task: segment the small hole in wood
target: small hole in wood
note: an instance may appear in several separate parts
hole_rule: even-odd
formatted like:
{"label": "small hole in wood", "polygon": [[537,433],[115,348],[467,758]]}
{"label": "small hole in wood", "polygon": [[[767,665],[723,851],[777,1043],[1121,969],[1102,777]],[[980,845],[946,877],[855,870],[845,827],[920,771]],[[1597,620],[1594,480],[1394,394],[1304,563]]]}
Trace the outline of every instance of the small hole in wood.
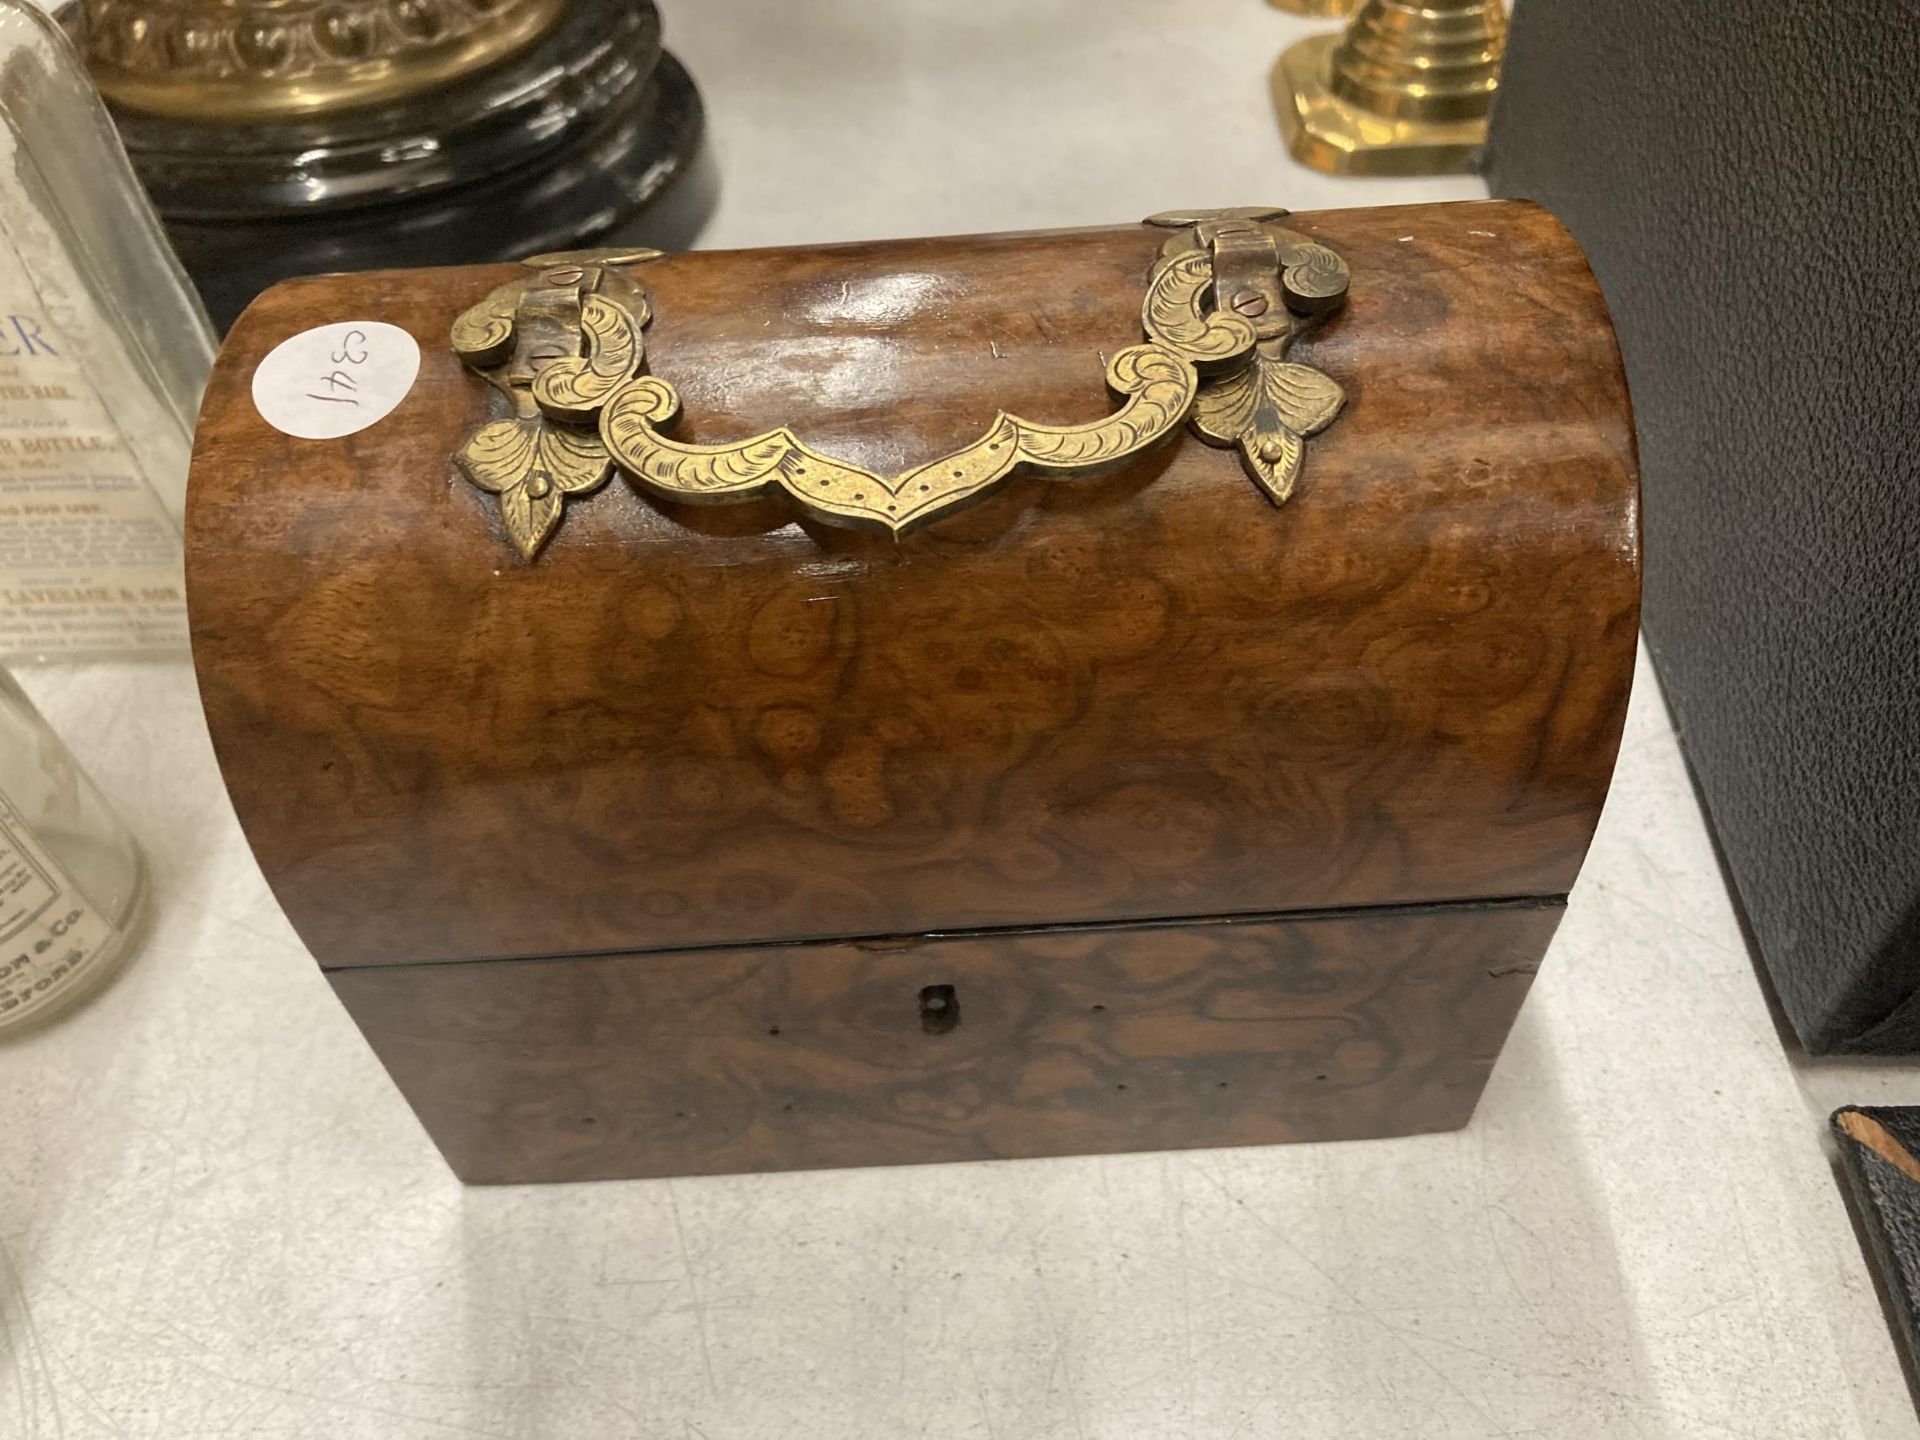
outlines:
{"label": "small hole in wood", "polygon": [[922,1032],[931,1035],[946,1034],[956,1028],[960,1020],[960,1009],[955,987],[949,984],[923,986],[918,995],[918,1011]]}
{"label": "small hole in wood", "polygon": [[1096,1013],[1104,1012],[1106,1008],[1104,1004],[1096,1003],[1090,1006],[1091,1012]]}
{"label": "small hole in wood", "polygon": [[1117,1091],[1123,1092],[1128,1090],[1128,1086],[1124,1083],[1118,1083],[1115,1087]]}
{"label": "small hole in wood", "polygon": [[767,1034],[772,1037],[778,1037],[782,1033],[781,1028],[777,1025],[768,1027]]}

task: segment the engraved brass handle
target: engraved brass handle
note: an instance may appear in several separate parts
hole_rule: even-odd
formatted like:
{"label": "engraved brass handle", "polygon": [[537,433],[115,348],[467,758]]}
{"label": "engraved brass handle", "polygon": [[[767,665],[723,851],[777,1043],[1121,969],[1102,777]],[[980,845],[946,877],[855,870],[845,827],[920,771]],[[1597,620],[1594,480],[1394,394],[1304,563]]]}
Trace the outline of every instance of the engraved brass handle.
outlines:
{"label": "engraved brass handle", "polygon": [[1348,268],[1330,249],[1267,223],[1286,212],[1266,209],[1163,214],[1146,222],[1173,230],[1153,266],[1141,308],[1144,342],[1119,351],[1108,363],[1106,381],[1121,405],[1102,420],[1054,426],[1002,412],[970,445],[890,478],[821,453],[784,427],[734,442],[706,445],[676,441],[668,433],[681,408],[670,382],[645,373],[644,333],[653,313],[648,293],[621,268],[659,257],[656,251],[587,251],[537,257],[526,262],[529,273],[497,288],[455,322],[452,339],[459,357],[505,396],[512,414],[480,426],[454,458],[469,482],[498,496],[508,537],[531,560],[559,523],[567,496],[583,496],[603,485],[615,464],[640,488],[663,499],[699,504],[733,503],[779,493],[821,522],[901,536],[973,502],[1021,470],[1057,477],[1109,468],[1169,438],[1185,420],[1208,443],[1238,447],[1248,472],[1276,504],[1287,499],[1300,470],[1304,439],[1329,425],[1345,400],[1339,385],[1317,370],[1285,359],[1293,341],[1340,306],[1348,288]]}

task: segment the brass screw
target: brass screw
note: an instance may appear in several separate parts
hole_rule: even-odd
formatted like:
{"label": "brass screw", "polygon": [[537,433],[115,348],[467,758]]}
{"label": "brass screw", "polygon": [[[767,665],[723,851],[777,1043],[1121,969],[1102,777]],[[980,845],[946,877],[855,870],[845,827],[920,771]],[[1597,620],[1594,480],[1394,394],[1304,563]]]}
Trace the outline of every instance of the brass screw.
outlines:
{"label": "brass screw", "polygon": [[1266,297],[1252,290],[1244,290],[1235,294],[1230,301],[1231,308],[1239,314],[1251,318],[1261,316],[1267,311],[1269,303]]}

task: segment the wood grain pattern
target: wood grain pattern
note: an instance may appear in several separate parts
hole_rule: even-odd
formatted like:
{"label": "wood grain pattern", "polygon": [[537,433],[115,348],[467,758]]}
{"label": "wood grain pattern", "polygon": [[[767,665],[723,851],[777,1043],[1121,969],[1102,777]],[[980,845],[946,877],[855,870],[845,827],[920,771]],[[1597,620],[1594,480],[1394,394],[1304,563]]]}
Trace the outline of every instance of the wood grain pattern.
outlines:
{"label": "wood grain pattern", "polygon": [[[534,564],[511,554],[484,497],[453,474],[447,457],[487,413],[487,393],[446,348],[452,317],[510,272],[502,267],[325,277],[277,286],[230,334],[203,406],[189,495],[188,570],[195,649],[209,724],[240,819],[290,920],[327,967],[1564,893],[1575,875],[1607,786],[1630,679],[1638,596],[1637,481],[1627,394],[1603,304],[1576,246],[1543,211],[1508,203],[1327,212],[1289,222],[1345,255],[1355,273],[1350,307],[1299,354],[1347,387],[1348,410],[1314,442],[1296,495],[1271,507],[1227,453],[1188,437],[1100,479],[1025,482],[904,542],[807,527],[776,506],[703,511],[654,503],[620,480],[578,505]],[[638,272],[655,297],[651,365],[683,394],[682,438],[716,442],[791,423],[807,442],[889,474],[966,442],[999,407],[1065,424],[1105,414],[1101,357],[1139,339],[1138,303],[1160,231],[1124,229],[676,256]],[[248,396],[253,367],[280,340],[314,324],[357,317],[398,323],[423,344],[418,385],[387,420],[344,441],[301,442],[262,422]]]}
{"label": "wood grain pattern", "polygon": [[[333,970],[332,983],[457,1174],[473,1184],[566,1181],[1364,1138],[1454,1128],[1466,1122],[1561,912],[1557,905],[1512,905],[1431,912],[939,939],[892,948],[835,943],[657,955]],[[928,985],[951,985],[961,1018],[942,1034],[924,1029],[917,996]]]}

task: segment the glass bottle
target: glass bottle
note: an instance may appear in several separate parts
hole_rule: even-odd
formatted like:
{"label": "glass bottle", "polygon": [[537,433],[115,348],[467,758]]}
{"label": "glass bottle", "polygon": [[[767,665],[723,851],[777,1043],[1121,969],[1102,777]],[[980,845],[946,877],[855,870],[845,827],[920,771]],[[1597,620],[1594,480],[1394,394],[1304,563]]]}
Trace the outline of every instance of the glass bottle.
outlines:
{"label": "glass bottle", "polygon": [[43,658],[185,650],[179,531],[193,420],[214,350],[211,326],[126,158],[119,136],[66,32],[30,0],[0,0],[0,656]]}
{"label": "glass bottle", "polygon": [[142,919],[147,892],[146,866],[135,840],[63,744],[5,671],[0,669],[0,1039],[53,1017],[99,988],[125,960]]}

